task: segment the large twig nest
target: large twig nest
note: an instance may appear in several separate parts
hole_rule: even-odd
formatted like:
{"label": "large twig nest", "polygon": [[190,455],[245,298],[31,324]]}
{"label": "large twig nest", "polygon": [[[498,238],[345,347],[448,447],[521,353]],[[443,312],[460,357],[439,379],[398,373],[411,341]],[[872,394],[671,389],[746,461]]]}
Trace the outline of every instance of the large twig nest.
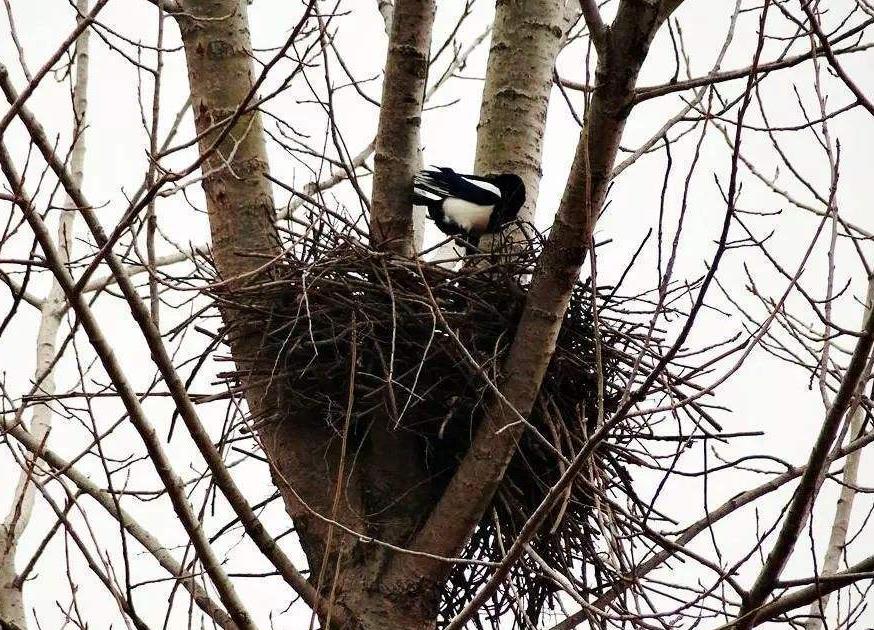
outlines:
{"label": "large twig nest", "polygon": [[[278,358],[269,377],[280,384],[275,417],[294,417],[295,412],[317,413],[339,433],[350,413],[351,433],[362,439],[376,410],[398,431],[414,432],[423,441],[432,495],[438,498],[467,449],[494,386],[501,383],[501,370],[525,301],[526,285],[537,252],[534,246],[516,254],[453,271],[433,264],[389,257],[337,232],[325,230],[267,268],[262,278],[232,292],[224,288],[216,298],[248,309],[247,323],[265,331],[263,350]],[[599,420],[599,386],[593,318],[593,293],[589,285],[576,286],[555,351],[523,439],[495,498],[468,546],[467,557],[497,562],[574,454],[580,449]],[[615,573],[603,560],[593,489],[614,495],[631,491],[616,440],[598,449],[585,474],[573,483],[532,546],[538,555],[565,574],[582,560],[588,569],[577,572],[577,587],[585,591],[612,579]],[[535,620],[551,602],[556,585],[524,563],[515,570],[509,584],[496,595],[489,613],[496,617],[507,611]],[[601,412],[609,414],[624,383],[621,357],[630,330],[599,324],[603,404]],[[491,572],[488,565],[455,569],[444,592],[441,615],[447,619],[460,610]],[[348,410],[352,356],[355,360],[352,409]],[[513,601],[525,601],[522,611]]]}

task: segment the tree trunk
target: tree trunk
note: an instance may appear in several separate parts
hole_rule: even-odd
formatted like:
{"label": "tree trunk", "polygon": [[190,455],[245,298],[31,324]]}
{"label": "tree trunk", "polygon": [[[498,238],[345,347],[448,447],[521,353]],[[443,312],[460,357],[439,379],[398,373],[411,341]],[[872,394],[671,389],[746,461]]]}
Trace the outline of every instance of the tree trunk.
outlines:
{"label": "tree trunk", "polygon": [[[188,65],[191,99],[205,175],[203,180],[215,262],[222,278],[232,286],[243,286],[250,275],[281,251],[275,224],[275,211],[271,185],[267,178],[268,162],[260,113],[244,110],[255,99],[251,44],[245,6],[237,0],[185,0],[183,14],[177,16]],[[324,490],[333,486],[338,462],[333,436],[319,419],[295,418],[293,428],[290,422],[269,423],[261,433],[261,441],[271,462],[271,470],[312,565],[323,553],[321,541],[326,539],[327,525],[311,514],[310,509],[330,515],[330,498]],[[235,309],[225,308],[222,319],[233,334],[231,348],[238,369],[257,373],[259,366],[272,364],[272,358],[261,354],[261,332],[246,324],[246,319]],[[274,413],[277,394],[255,375],[245,380],[247,401],[253,417],[265,417]],[[348,512],[340,519],[354,528],[357,524]]]}
{"label": "tree trunk", "polygon": [[[33,509],[36,490],[29,470],[21,470],[13,498],[12,507],[0,529],[0,622],[9,622],[22,629],[27,628],[23,599],[23,581],[18,579],[15,568],[17,541],[29,524]],[[37,393],[48,398],[54,396],[56,390],[54,377],[57,336],[64,316],[65,298],[63,290],[57,280],[53,280],[48,293],[40,308],[40,324],[36,341],[36,366],[34,378],[38,386]],[[84,139],[89,69],[89,29],[85,29],[77,39],[74,52],[75,68],[75,82],[73,91],[74,113],[76,124],[75,139],[70,158],[70,169],[77,186],[82,184],[86,147]],[[72,244],[72,232],[76,216],[75,203],[68,197],[60,217],[57,233],[59,249],[64,264],[69,263]],[[33,408],[29,430],[40,443],[44,442],[50,430],[53,416],[52,407],[47,403],[36,403]],[[88,0],[78,0],[76,8],[80,15],[88,14]]]}
{"label": "tree trunk", "polygon": [[14,564],[16,546],[14,537],[7,531],[5,526],[0,525],[0,543],[5,551],[5,555],[11,559],[0,564],[0,630],[23,630],[27,627],[21,585],[18,584]]}
{"label": "tree trunk", "polygon": [[[376,417],[368,440],[355,466],[348,465],[344,477],[341,441],[320,414],[276,417],[282,393],[258,380],[259,367],[272,369],[274,356],[263,356],[261,331],[251,328],[241,312],[227,306],[221,315],[231,334],[231,348],[238,370],[252,370],[244,382],[251,416],[273,420],[262,424],[259,435],[276,484],[283,497],[311,569],[310,581],[323,598],[333,597],[331,604],[337,613],[330,624],[352,630],[378,628],[432,628],[437,614],[435,592],[383,593],[378,586],[389,553],[385,547],[366,543],[325,521],[330,518],[365,536],[373,536],[398,544],[406,543],[428,507],[416,501],[416,493],[404,494],[406,501],[396,502],[399,491],[422,487],[419,467],[414,465],[417,446],[404,435],[389,428],[384,418]],[[185,0],[182,14],[177,15],[188,65],[192,103],[205,176],[203,182],[212,235],[214,258],[222,279],[235,287],[244,286],[249,276],[280,252],[272,193],[263,131],[258,111],[242,113],[254,98],[256,84],[251,61],[251,46],[245,9],[237,0]],[[384,512],[380,522],[366,522],[365,515]],[[338,482],[342,483],[343,499],[333,501]],[[399,507],[386,514],[383,505],[397,503]],[[397,455],[386,459],[385,448]]]}
{"label": "tree trunk", "polygon": [[378,130],[376,140],[371,223],[371,238],[374,244],[404,256],[412,256],[416,250],[413,237],[412,182],[415,172],[420,168],[419,133],[427,79],[432,27],[435,9],[433,0],[397,0],[392,15]]}
{"label": "tree trunk", "polygon": [[[237,286],[245,284],[247,277],[280,252],[271,184],[266,177],[269,170],[261,117],[257,111],[241,112],[255,99],[251,44],[245,6],[237,0],[185,0],[185,14],[177,16],[188,64],[191,99],[203,162],[204,184],[215,262],[223,280]],[[272,461],[275,477],[292,516],[305,521],[312,520],[307,510],[291,491],[290,483],[312,509],[329,514],[329,504],[324,501],[324,488],[332,483],[334,469],[323,464],[322,456],[334,437],[318,420],[310,422],[300,418],[291,433],[284,424],[274,425],[263,433],[262,441]],[[240,370],[259,367],[253,361],[261,355],[261,331],[247,327],[245,318],[235,309],[226,309],[223,314],[226,325],[233,330],[232,351]],[[253,416],[272,413],[274,394],[255,376],[247,381],[247,399]],[[324,531],[325,525],[319,521],[311,524],[315,532]],[[308,523],[299,529],[307,539]],[[337,457],[329,456],[324,461],[334,461]],[[261,357],[270,364],[272,357]]]}
{"label": "tree trunk", "polygon": [[570,22],[567,3],[561,0],[502,0],[497,4],[478,127],[475,170],[478,174],[515,173],[523,179],[526,187],[526,201],[518,217],[525,221],[533,220],[541,174],[543,138],[556,58]]}

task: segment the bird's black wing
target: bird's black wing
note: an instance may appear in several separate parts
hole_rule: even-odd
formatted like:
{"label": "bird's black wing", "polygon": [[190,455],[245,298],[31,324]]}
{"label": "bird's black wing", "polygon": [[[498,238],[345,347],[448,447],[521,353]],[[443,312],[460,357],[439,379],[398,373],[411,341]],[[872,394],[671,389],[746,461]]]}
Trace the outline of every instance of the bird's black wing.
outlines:
{"label": "bird's black wing", "polygon": [[446,197],[446,193],[438,187],[425,175],[425,171],[420,171],[414,178],[414,187],[412,200],[414,205],[422,205],[430,207],[441,204]]}
{"label": "bird's black wing", "polygon": [[426,205],[450,197],[458,198],[478,205],[487,206],[495,205],[501,201],[500,191],[493,185],[482,180],[482,185],[457,173],[449,168],[441,168],[437,170],[422,170],[416,176],[414,182],[414,202]]}

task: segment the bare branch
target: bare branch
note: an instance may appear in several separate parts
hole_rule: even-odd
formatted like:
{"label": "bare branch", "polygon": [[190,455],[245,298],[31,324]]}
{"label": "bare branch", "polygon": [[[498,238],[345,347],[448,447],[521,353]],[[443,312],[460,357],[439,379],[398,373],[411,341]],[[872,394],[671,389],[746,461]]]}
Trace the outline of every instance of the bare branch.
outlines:
{"label": "bare branch", "polygon": [[874,345],[874,317],[869,315],[854,349],[851,360],[841,380],[841,385],[825,418],[822,427],[808,459],[807,466],[784,517],[775,543],[753,585],[738,617],[737,626],[742,629],[750,627],[757,611],[773,589],[793,550],[807,513],[819,487],[819,480],[828,461],[827,455],[837,435],[845,414],[859,393],[860,380]]}
{"label": "bare branch", "polygon": [[[775,619],[814,603],[820,598],[863,580],[870,580],[874,571],[874,556],[870,556],[850,566],[844,571],[836,573],[828,577],[818,576],[810,578],[811,585],[797,591],[778,597],[772,601],[762,605],[751,614],[752,619],[746,621],[753,626]],[[734,623],[716,629],[720,630],[736,627]]]}
{"label": "bare branch", "polygon": [[579,0],[583,16],[589,29],[591,39],[595,47],[599,54],[603,54],[606,52],[607,40],[607,29],[601,17],[600,12],[596,0]]}
{"label": "bare branch", "polygon": [[[841,491],[835,507],[835,513],[823,563],[818,578],[833,576],[837,571],[838,565],[845,548],[856,492],[856,487],[862,451],[858,450],[848,455],[843,471]],[[829,600],[828,594],[824,594],[821,598],[811,604],[810,617],[805,626],[805,630],[819,630],[823,625],[822,620],[827,608]],[[865,412],[857,399],[851,411],[847,433],[849,443],[855,440],[862,430]],[[874,302],[874,277],[869,281],[862,325],[871,318]],[[870,375],[870,364],[860,380],[866,383]]]}
{"label": "bare branch", "polygon": [[[48,59],[10,105],[0,121],[0,137],[6,129],[36,89],[42,80],[85,30],[92,25],[96,17],[108,2],[108,0],[98,0],[89,14],[78,21],[76,26],[63,42],[59,44],[52,56]],[[0,66],[0,79],[7,80],[8,71],[5,66]]]}
{"label": "bare branch", "polygon": [[861,89],[845,70],[837,58],[828,39],[822,30],[819,21],[811,8],[811,0],[802,0],[801,5],[802,9],[807,16],[809,25],[819,41],[824,53],[828,60],[830,65],[849,90],[856,96],[858,103],[864,107],[868,112],[874,115],[874,104],[864,93]]}
{"label": "bare branch", "polygon": [[[754,69],[750,66],[721,72],[713,72],[707,75],[659,85],[643,86],[636,89],[634,101],[638,103],[669,94],[740,79],[746,79],[752,71],[758,74],[767,74],[777,70],[793,68],[814,57],[825,53],[825,46],[820,46],[813,50],[773,61],[762,63]],[[830,41],[832,47],[839,42],[859,34],[874,23],[874,18],[866,20]],[[870,50],[872,43],[853,45],[838,49],[832,49],[833,55],[838,56]],[[592,86],[564,78],[559,78],[561,85],[569,89],[587,92],[592,92]]]}
{"label": "bare branch", "polygon": [[[231,476],[211,438],[202,423],[147,308],[127,274],[125,267],[110,249],[106,249],[106,260],[152,352],[152,356],[170,390],[186,426],[213,474],[215,480],[259,548],[273,563],[289,584],[314,608],[319,608],[319,602],[312,587],[298,571],[265,529]],[[167,467],[165,482],[169,484],[174,474],[168,465],[161,463],[165,455],[142,411],[141,406],[95,322],[92,330],[85,326],[84,313],[93,318],[91,311],[80,292],[74,290],[75,283],[65,286],[71,278],[64,267],[52,269],[95,346],[100,345],[100,357],[115,383],[130,414],[140,413],[138,428],[157,463]],[[54,152],[41,127],[26,108],[22,106],[19,116],[42,154],[79,210],[98,244],[104,248],[108,239],[90,204]],[[237,624],[242,628],[251,622],[238,600],[229,580],[226,585],[218,585],[223,601]],[[219,566],[210,567],[208,560],[214,557],[206,539],[194,542],[213,580],[227,579]],[[35,232],[46,229],[41,219],[34,213],[23,195],[20,202]],[[196,517],[183,512],[180,517],[185,525],[200,531]],[[183,495],[173,504],[178,510],[191,509]],[[40,243],[48,257],[53,248],[51,241],[41,237]],[[6,155],[7,180],[14,182],[12,164]],[[5,82],[2,87],[7,96],[14,94],[11,85]]]}
{"label": "bare branch", "polygon": [[[11,186],[15,187],[20,206],[38,239],[55,277],[61,285],[89,338],[120,394],[130,417],[144,442],[173,503],[174,508],[192,541],[205,568],[220,594],[223,603],[240,629],[255,630],[253,623],[205,536],[200,523],[183,491],[183,487],[142,408],[136,395],[126,378],[110,345],[100,330],[93,312],[80,293],[75,291],[75,283],[65,267],[42,219],[34,209],[25,192],[20,189],[20,180],[4,144],[0,141],[0,167]],[[83,200],[67,174],[63,171],[67,185],[67,191],[78,205],[87,222],[94,226],[94,216],[86,209],[91,207]],[[26,110],[22,107],[19,113],[24,118]]]}
{"label": "bare branch", "polygon": [[[55,378],[57,336],[64,314],[64,292],[59,283],[54,280],[45,299],[40,303],[40,324],[35,342],[36,365],[34,382],[41,394],[51,397],[56,393]],[[7,542],[0,554],[0,575],[14,575],[17,543],[31,522],[38,479],[33,479],[32,469],[21,470],[13,497],[13,505],[2,526]],[[70,164],[73,181],[81,187],[86,147],[84,136],[89,72],[89,28],[84,29],[76,40],[74,49],[75,83],[73,90],[73,110],[76,126]],[[58,224],[59,255],[62,264],[67,265],[71,258],[76,211],[73,202],[68,198]],[[53,411],[48,403],[34,405],[30,427],[38,443],[43,444],[47,438],[52,425]],[[17,581],[0,580],[6,593],[0,600],[0,619],[15,621],[24,628],[24,618],[7,609],[8,598],[16,596],[10,591],[18,590],[17,598],[23,598],[23,584]],[[76,7],[80,22],[87,13],[89,0],[78,0]],[[18,612],[23,614],[23,606],[14,605]],[[31,85],[36,85],[36,81],[30,80]]]}
{"label": "bare branch", "polygon": [[221,606],[212,600],[204,588],[174,559],[167,546],[163,544],[127,512],[120,508],[118,501],[108,492],[101,489],[93,482],[57,454],[47,448],[28,431],[20,426],[3,426],[5,431],[40,459],[72,481],[80,491],[90,496],[124,527],[126,531],[146,549],[170,575],[179,580],[180,584],[190,593],[194,602],[223,630],[236,630],[237,627]]}
{"label": "bare branch", "polygon": [[[658,27],[657,10],[645,3],[630,0],[622,3],[611,29],[610,53],[599,60],[598,78],[601,82],[594,95],[586,127],[581,134],[576,157],[555,224],[537,266],[521,320],[509,353],[501,386],[507,401],[493,400],[465,458],[413,545],[414,549],[453,556],[462,547],[486,508],[514,452],[525,425],[516,422],[516,415],[528,416],[555,347],[555,343],[571,293],[591,242],[592,229],[605,196],[638,71],[643,63],[648,46]],[[460,616],[453,621],[453,627],[459,628],[489,596],[528,541],[520,538],[508,554],[508,561]],[[395,567],[392,582],[404,582],[418,576],[438,575],[446,568],[402,557]],[[548,508],[530,520],[533,532]],[[622,65],[622,72],[611,72],[612,64]]]}

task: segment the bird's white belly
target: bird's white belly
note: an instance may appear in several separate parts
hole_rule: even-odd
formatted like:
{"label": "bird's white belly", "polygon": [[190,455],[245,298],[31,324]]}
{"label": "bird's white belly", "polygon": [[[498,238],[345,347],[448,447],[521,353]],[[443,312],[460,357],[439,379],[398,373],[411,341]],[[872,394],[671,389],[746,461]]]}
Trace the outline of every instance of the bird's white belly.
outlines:
{"label": "bird's white belly", "polygon": [[443,202],[442,207],[445,218],[451,221],[466,231],[472,231],[483,232],[487,227],[495,205],[482,206],[471,202],[456,198],[448,198]]}

